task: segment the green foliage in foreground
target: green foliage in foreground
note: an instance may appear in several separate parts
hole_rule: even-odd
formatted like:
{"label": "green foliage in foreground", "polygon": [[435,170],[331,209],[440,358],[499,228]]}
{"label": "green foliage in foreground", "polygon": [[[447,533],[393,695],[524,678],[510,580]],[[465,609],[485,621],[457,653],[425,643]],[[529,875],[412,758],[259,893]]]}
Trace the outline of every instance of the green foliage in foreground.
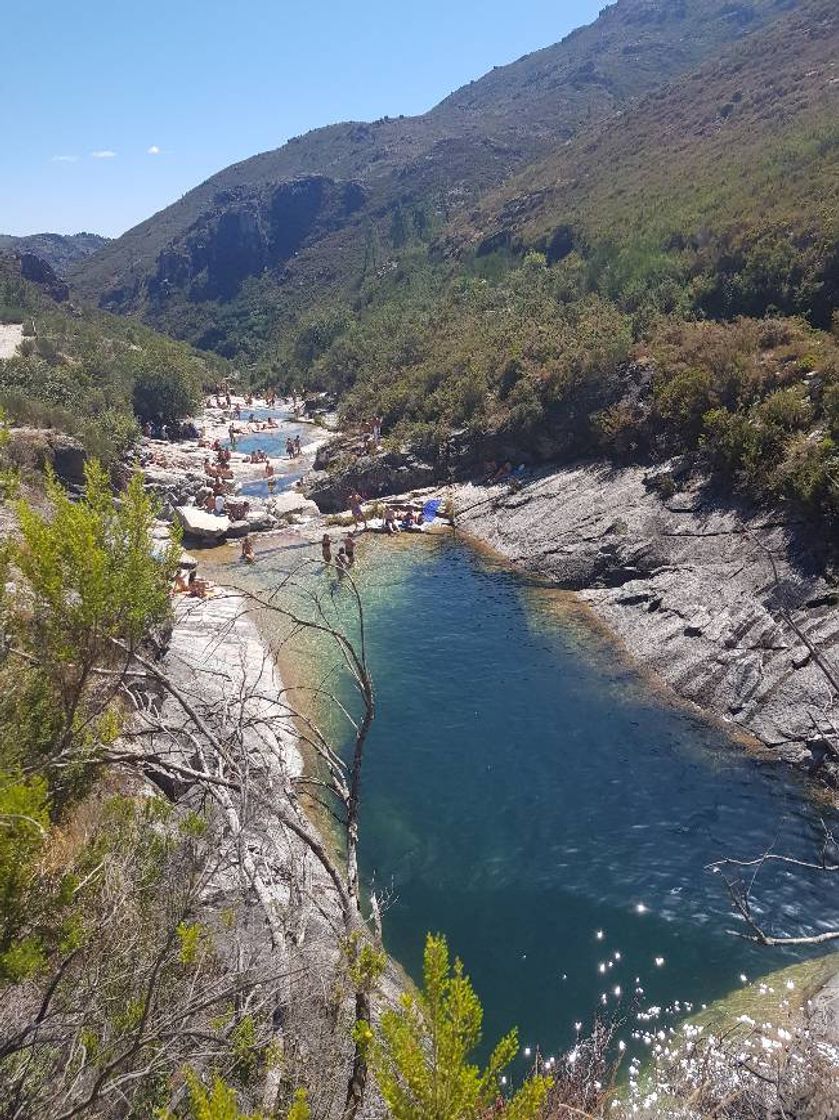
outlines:
{"label": "green foliage in foreground", "polygon": [[85,498],[72,503],[53,478],[46,481],[51,514],[44,517],[23,500],[15,503],[21,538],[6,549],[5,567],[13,582],[2,603],[3,650],[0,671],[0,980],[15,980],[39,971],[53,951],[72,940],[74,884],[72,877],[43,863],[53,832],[91,788],[98,752],[112,742],[119,730],[119,709],[115,706],[116,686],[107,686],[108,675],[125,659],[122,649],[138,645],[150,629],[165,619],[169,610],[168,588],[180,546],[175,541],[160,559],[151,556],[152,507],[138,476],[131,482],[118,505],[114,503],[104,470],[94,461],[87,466]]}
{"label": "green foliage in foreground", "polygon": [[393,1120],[473,1120],[494,1106],[498,1115],[511,1120],[531,1120],[539,1113],[550,1087],[550,1080],[539,1076],[530,1077],[518,1091],[506,1100],[502,1095],[500,1076],[518,1052],[517,1031],[512,1031],[497,1044],[484,1070],[468,1060],[481,1038],[483,1008],[459,960],[451,964],[445,937],[428,935],[425,948],[423,972],[424,980],[422,994],[404,993],[398,1010],[385,1011],[370,1046],[370,1065]]}

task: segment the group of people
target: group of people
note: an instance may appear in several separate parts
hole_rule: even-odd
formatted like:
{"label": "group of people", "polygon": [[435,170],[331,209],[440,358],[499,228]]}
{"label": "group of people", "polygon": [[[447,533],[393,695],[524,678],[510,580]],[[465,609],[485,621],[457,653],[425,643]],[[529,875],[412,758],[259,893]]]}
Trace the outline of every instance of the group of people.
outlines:
{"label": "group of people", "polygon": [[339,578],[346,574],[355,562],[355,541],[352,533],[347,533],[333,559],[332,540],[328,533],[324,533],[321,543],[322,557],[325,565],[329,567],[334,563]]}
{"label": "group of people", "polygon": [[422,511],[417,512],[410,506],[403,508],[388,506],[385,510],[383,521],[383,531],[390,536],[403,531],[408,532],[416,530],[424,524],[424,516]]}
{"label": "group of people", "polygon": [[184,594],[190,597],[202,599],[207,598],[213,588],[211,582],[197,576],[197,568],[192,567],[185,576],[183,568],[179,568],[175,578],[173,592]]}
{"label": "group of people", "polygon": [[231,488],[233,473],[230,465],[231,457],[230,450],[221,446],[218,440],[214,440],[211,449],[214,453],[217,462],[213,463],[209,456],[205,456],[203,467],[209,489],[204,505],[207,512],[222,516],[229,511],[227,507],[227,495],[233,492]]}
{"label": "group of people", "polygon": [[293,438],[289,436],[286,441],[286,454],[291,459],[300,457],[302,454],[301,440],[299,434]]}
{"label": "group of people", "polygon": [[507,460],[499,466],[496,461],[490,460],[484,464],[484,485],[493,485],[521,482],[528,471],[524,464],[514,469],[511,461]]}
{"label": "group of people", "polygon": [[183,440],[195,440],[200,438],[200,432],[194,423],[190,420],[184,421],[173,421],[168,424],[163,422],[155,423],[148,421],[144,424],[142,430],[145,437],[152,439],[156,439],[166,442],[177,442]]}
{"label": "group of people", "polygon": [[[252,431],[261,431],[279,428],[277,420],[272,416],[262,420],[257,420],[254,412],[250,412],[245,422],[247,423]],[[233,420],[242,422],[243,418],[241,405],[237,403],[233,409]]]}

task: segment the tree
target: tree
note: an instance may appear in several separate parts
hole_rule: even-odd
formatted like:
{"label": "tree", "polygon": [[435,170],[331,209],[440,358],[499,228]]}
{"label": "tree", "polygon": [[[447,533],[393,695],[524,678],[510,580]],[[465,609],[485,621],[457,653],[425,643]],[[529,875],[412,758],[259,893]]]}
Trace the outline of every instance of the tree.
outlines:
{"label": "tree", "polygon": [[428,935],[424,953],[424,984],[422,994],[404,993],[398,1011],[385,1011],[370,1044],[370,1063],[386,1103],[395,1120],[473,1120],[494,1105],[509,1120],[530,1120],[538,1114],[550,1087],[550,1079],[537,1075],[531,1076],[511,1098],[501,1101],[501,1075],[518,1051],[517,1031],[512,1030],[496,1045],[484,1070],[468,1059],[480,1040],[483,1008],[458,959],[452,968],[445,937]]}
{"label": "tree", "polygon": [[171,366],[164,368],[157,365],[151,365],[140,371],[135,378],[132,393],[132,400],[134,411],[141,423],[154,422],[170,425],[194,412],[198,399],[198,387],[183,371]]}

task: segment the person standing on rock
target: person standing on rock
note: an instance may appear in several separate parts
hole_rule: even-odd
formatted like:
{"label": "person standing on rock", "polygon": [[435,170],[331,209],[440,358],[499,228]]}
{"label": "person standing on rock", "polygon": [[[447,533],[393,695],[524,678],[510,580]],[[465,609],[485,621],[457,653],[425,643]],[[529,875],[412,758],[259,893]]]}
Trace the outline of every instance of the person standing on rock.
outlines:
{"label": "person standing on rock", "polygon": [[367,520],[362,507],[362,499],[359,493],[353,491],[350,496],[350,507],[355,529],[357,529],[359,522],[363,523],[365,532],[368,528]]}
{"label": "person standing on rock", "polygon": [[302,453],[301,444],[301,440],[299,435],[296,435],[294,442],[294,453],[295,457],[299,457]]}

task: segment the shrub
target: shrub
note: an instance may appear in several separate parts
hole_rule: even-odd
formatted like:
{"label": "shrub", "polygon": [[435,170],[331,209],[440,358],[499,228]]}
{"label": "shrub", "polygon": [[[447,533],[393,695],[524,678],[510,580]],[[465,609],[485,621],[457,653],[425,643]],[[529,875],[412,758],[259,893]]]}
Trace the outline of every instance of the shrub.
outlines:
{"label": "shrub", "polygon": [[150,422],[171,424],[193,413],[197,406],[199,397],[197,384],[179,369],[154,366],[138,373],[132,389],[132,402],[134,411],[141,423]]}

